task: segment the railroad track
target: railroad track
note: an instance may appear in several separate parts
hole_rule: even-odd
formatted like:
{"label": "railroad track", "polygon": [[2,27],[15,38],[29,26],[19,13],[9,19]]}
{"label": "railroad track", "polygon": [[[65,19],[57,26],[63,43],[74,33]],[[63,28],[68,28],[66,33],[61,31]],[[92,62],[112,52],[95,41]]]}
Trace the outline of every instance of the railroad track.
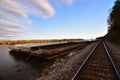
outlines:
{"label": "railroad track", "polygon": [[99,42],[99,43],[95,45],[95,46],[92,50],[88,56],[84,61],[80,67],[77,71],[76,73],[71,80],[120,80],[120,76],[117,70],[111,57],[104,42]]}

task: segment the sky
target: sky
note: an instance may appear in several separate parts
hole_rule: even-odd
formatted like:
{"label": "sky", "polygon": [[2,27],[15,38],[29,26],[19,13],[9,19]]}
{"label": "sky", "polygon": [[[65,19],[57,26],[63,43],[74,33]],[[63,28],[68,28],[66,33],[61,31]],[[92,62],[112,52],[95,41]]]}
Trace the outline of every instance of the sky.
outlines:
{"label": "sky", "polygon": [[115,0],[0,0],[0,40],[13,40],[18,39],[16,40],[31,39],[61,39],[74,38],[93,39],[100,36],[104,36],[107,32],[107,27],[108,27],[107,23],[107,19],[108,17]]}

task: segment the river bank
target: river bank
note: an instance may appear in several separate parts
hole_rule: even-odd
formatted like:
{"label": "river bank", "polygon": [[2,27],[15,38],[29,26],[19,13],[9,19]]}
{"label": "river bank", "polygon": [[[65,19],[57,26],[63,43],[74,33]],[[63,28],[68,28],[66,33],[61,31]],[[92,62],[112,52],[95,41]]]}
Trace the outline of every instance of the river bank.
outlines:
{"label": "river bank", "polygon": [[73,52],[72,52],[64,57],[55,61],[52,66],[42,71],[44,72],[40,73],[36,76],[31,79],[32,80],[70,80],[73,76],[81,64],[88,54],[91,49],[95,44],[96,43],[93,43],[89,45],[82,49],[77,50]]}

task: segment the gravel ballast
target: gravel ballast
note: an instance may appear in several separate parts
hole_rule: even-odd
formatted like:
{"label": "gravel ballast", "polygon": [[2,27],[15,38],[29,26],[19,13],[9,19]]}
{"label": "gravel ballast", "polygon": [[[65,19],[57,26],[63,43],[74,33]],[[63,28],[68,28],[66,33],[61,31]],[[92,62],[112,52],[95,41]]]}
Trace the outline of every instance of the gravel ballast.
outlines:
{"label": "gravel ballast", "polygon": [[52,66],[47,69],[43,70],[42,74],[40,74],[31,79],[32,80],[71,80],[71,79],[74,75],[82,63],[89,53],[96,43],[93,43],[89,45],[82,49],[78,51],[72,52],[63,58],[56,60]]}
{"label": "gravel ballast", "polygon": [[117,68],[119,72],[120,75],[120,45],[115,44],[107,41],[106,43],[109,50],[110,54],[111,55],[116,67],[117,67]]}

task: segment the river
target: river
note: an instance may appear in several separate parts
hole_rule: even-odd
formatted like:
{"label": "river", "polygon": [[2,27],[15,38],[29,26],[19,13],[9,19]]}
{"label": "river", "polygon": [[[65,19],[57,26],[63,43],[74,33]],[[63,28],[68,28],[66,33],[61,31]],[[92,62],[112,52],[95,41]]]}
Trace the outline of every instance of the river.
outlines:
{"label": "river", "polygon": [[43,60],[35,61],[35,63],[32,59],[28,59],[27,61],[26,57],[18,53],[10,53],[10,49],[6,46],[0,46],[0,80],[30,80],[31,78],[39,73],[41,73],[43,69],[44,69],[51,65],[51,62],[53,62],[53,60],[49,61],[45,61]]}

